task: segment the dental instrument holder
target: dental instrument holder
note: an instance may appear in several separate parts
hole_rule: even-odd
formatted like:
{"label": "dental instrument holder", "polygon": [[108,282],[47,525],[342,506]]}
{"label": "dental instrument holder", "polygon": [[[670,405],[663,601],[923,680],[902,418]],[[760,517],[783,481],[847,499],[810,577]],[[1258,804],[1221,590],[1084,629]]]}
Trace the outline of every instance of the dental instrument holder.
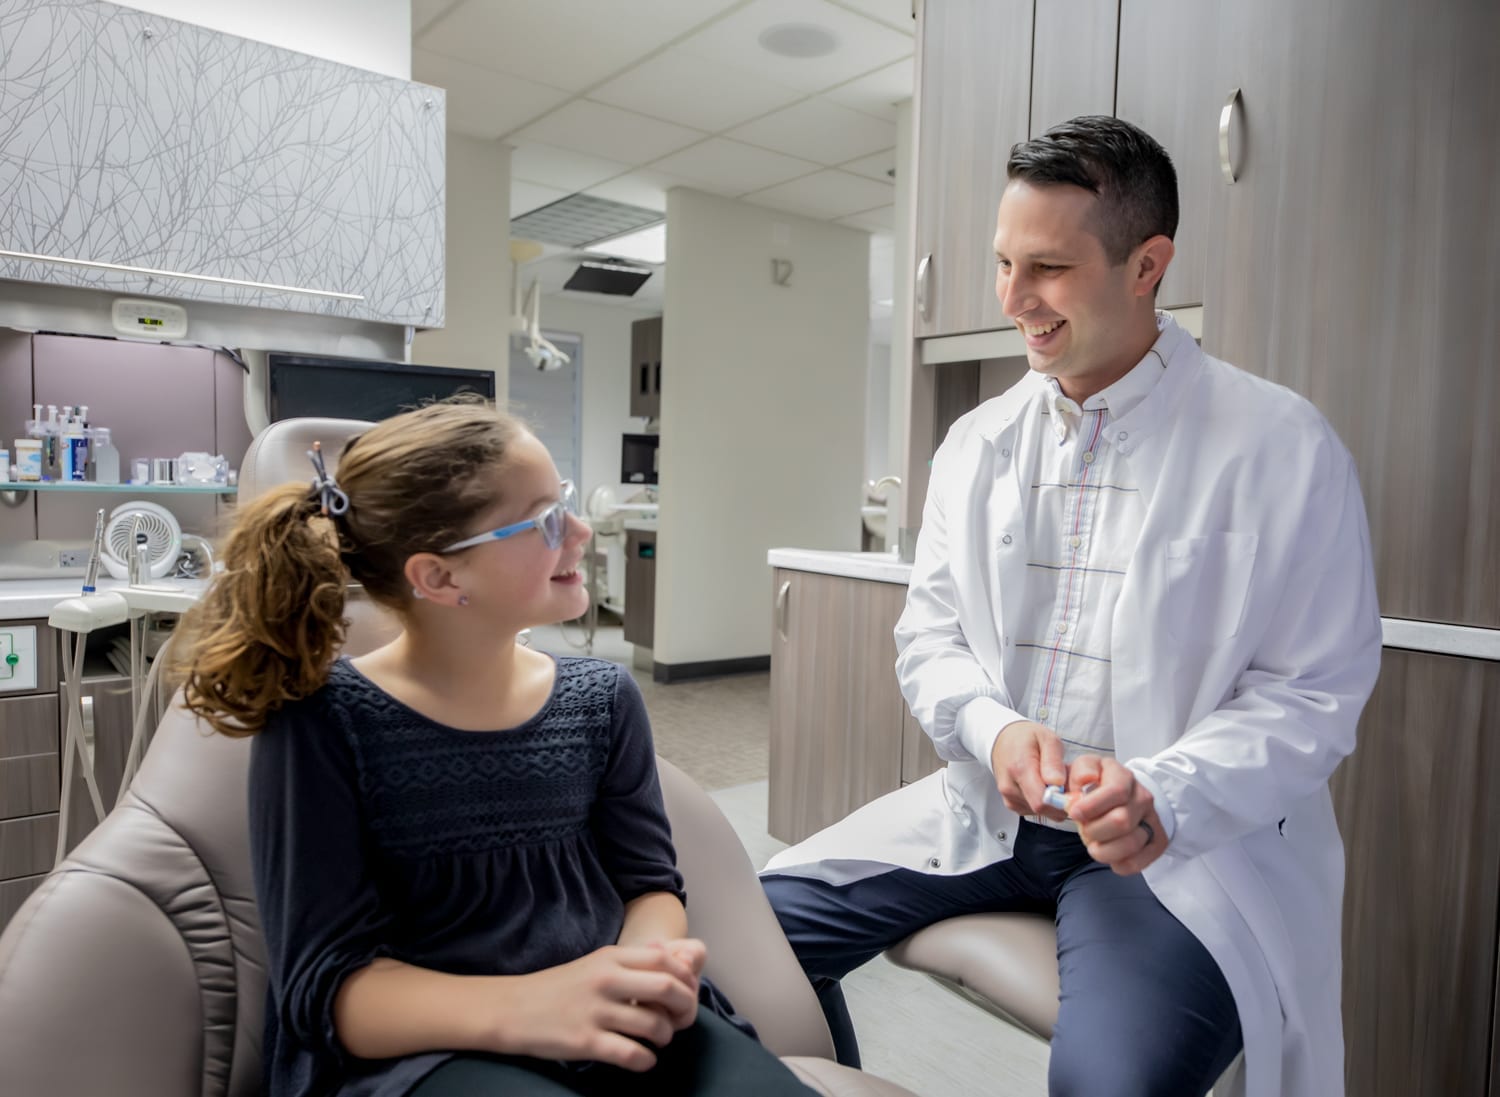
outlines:
{"label": "dental instrument holder", "polygon": [[59,864],[67,849],[67,833],[71,802],[73,758],[78,757],[96,816],[102,821],[106,811],[85,745],[84,725],[91,720],[81,697],[86,635],[96,629],[126,622],[130,625],[130,669],[133,724],[123,773],[111,805],[116,804],[130,784],[143,759],[154,692],[163,663],[160,659],[153,663],[149,674],[145,674],[144,635],[147,614],[158,612],[182,614],[194,603],[196,595],[177,589],[135,585],[64,600],[53,607],[47,622],[62,636],[64,681],[68,710],[64,739],[63,773],[56,860]]}

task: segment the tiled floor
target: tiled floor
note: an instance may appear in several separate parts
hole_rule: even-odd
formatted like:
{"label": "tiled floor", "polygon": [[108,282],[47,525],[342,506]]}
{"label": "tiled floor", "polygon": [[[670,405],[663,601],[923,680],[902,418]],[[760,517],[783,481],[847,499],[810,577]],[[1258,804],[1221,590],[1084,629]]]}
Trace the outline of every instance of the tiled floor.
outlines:
{"label": "tiled floor", "polygon": [[[987,1014],[923,977],[877,959],[845,979],[846,993],[859,1033],[866,1070],[901,1084],[922,1097],[1045,1097],[1048,1046]],[[769,674],[752,674],[657,685],[646,671],[634,670],[652,720],[658,751],[707,788],[738,834],[757,868],[783,846],[766,832],[769,712]],[[574,626],[533,630],[532,646],[556,654],[582,654],[583,632]],[[632,652],[617,626],[596,632],[593,655],[630,666]]]}
{"label": "tiled floor", "polygon": [[[630,667],[643,695],[659,753],[673,761],[707,791],[764,779],[768,774],[769,673],[761,673],[688,680],[667,685],[654,682],[649,670],[631,667],[633,646],[624,642],[620,626],[603,626],[596,631],[592,655]],[[584,632],[574,625],[532,629],[532,647],[556,655],[584,655]]]}

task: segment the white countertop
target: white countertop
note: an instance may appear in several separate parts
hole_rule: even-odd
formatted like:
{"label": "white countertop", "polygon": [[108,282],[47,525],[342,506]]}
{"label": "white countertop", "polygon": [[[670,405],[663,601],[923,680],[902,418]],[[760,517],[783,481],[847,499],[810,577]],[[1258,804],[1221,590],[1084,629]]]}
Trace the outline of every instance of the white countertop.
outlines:
{"label": "white countertop", "polygon": [[[7,580],[0,581],[0,620],[15,620],[25,618],[45,618],[58,602],[81,595],[82,579],[76,576],[67,578]],[[199,595],[207,587],[207,580],[166,579],[147,580],[147,586],[173,589]],[[128,582],[101,575],[96,584],[97,590],[104,591],[128,587]]]}
{"label": "white countertop", "polygon": [[768,551],[767,561],[770,566],[861,579],[902,584],[908,584],[912,565],[887,552],[848,552],[791,548],[773,548]]}
{"label": "white countertop", "polygon": [[623,527],[626,531],[649,532],[656,532],[658,528],[658,520],[655,518],[643,518],[641,519],[631,519],[627,520],[623,523]]}

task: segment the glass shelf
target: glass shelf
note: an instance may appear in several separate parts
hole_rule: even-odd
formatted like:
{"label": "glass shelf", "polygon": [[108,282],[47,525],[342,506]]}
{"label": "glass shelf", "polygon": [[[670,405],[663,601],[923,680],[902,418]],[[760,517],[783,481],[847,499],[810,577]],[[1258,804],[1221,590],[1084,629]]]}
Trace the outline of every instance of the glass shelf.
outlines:
{"label": "glass shelf", "polygon": [[172,493],[195,494],[231,495],[237,493],[237,486],[221,485],[135,484],[104,484],[89,482],[6,481],[0,483],[0,491],[6,492],[23,491],[46,492],[99,493],[166,494]]}

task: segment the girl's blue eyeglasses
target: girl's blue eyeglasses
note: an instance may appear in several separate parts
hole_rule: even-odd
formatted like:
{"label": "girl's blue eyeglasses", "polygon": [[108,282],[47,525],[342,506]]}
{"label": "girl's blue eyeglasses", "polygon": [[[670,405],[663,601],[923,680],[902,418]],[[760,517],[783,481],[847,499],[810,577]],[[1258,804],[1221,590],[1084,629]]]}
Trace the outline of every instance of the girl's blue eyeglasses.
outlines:
{"label": "girl's blue eyeglasses", "polygon": [[562,544],[566,534],[567,514],[577,514],[577,497],[575,485],[570,481],[562,481],[559,500],[531,519],[485,532],[451,544],[439,550],[440,554],[452,553],[490,541],[506,539],[534,528],[540,530],[549,549],[558,549]]}

